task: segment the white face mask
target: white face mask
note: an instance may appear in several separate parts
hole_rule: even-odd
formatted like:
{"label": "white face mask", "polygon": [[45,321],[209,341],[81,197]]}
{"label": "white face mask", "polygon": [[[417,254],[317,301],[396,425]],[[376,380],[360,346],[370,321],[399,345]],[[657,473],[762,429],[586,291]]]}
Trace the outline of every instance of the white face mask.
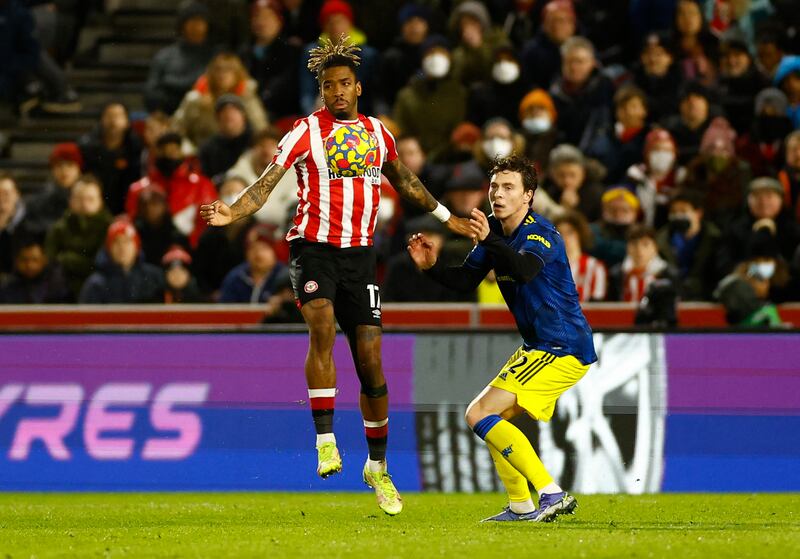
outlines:
{"label": "white face mask", "polygon": [[768,280],[771,279],[775,271],[775,262],[771,261],[769,262],[763,262],[751,263],[748,268],[748,275],[764,280]]}
{"label": "white face mask", "polygon": [[547,116],[541,116],[537,117],[530,117],[523,119],[522,124],[523,128],[528,132],[534,134],[540,134],[549,131],[552,126],[552,120]]}
{"label": "white face mask", "polygon": [[649,154],[648,163],[650,169],[658,173],[663,173],[670,170],[675,160],[675,156],[674,152],[665,150],[657,150],[652,152]]}
{"label": "white face mask", "polygon": [[238,195],[234,194],[228,194],[230,195],[225,195],[220,197],[220,200],[227,205],[230,206],[238,199]]}
{"label": "white face mask", "polygon": [[492,70],[492,77],[498,82],[502,84],[509,84],[517,80],[520,74],[520,70],[519,65],[515,62],[506,60],[495,63]]}
{"label": "white face mask", "polygon": [[440,53],[435,53],[425,57],[422,62],[422,67],[426,76],[436,79],[443,78],[449,72],[450,66],[450,60],[447,55]]}
{"label": "white face mask", "polygon": [[500,138],[494,138],[492,139],[488,139],[483,141],[482,145],[485,155],[490,158],[498,157],[503,158],[511,155],[513,148],[513,144],[511,140]]}
{"label": "white face mask", "polygon": [[383,197],[380,199],[377,216],[377,221],[381,223],[385,223],[391,220],[394,214],[395,205],[393,200],[390,198],[385,198]]}

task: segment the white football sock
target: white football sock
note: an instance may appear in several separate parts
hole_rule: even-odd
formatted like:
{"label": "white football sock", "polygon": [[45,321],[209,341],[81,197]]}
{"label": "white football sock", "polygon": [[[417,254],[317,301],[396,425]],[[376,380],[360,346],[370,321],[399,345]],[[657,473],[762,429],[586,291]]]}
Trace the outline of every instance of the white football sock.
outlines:
{"label": "white football sock", "polygon": [[562,488],[553,481],[538,491],[539,496],[546,493],[550,494],[562,492]]}
{"label": "white football sock", "polygon": [[509,507],[512,512],[519,514],[525,514],[533,512],[536,510],[535,506],[531,498],[529,498],[523,502],[509,502]]}
{"label": "white football sock", "polygon": [[386,471],[387,468],[386,461],[376,461],[368,458],[367,462],[368,470],[373,473],[379,472]]}
{"label": "white football sock", "polygon": [[336,444],[336,440],[333,433],[326,433],[322,434],[316,434],[316,447],[319,448],[322,444],[327,443],[332,443]]}

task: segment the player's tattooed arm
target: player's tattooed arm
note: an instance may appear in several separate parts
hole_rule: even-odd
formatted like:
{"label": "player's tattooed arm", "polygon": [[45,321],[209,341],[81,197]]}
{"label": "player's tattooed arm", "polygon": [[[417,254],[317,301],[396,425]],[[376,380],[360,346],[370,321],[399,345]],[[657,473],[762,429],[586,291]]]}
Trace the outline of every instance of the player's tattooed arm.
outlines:
{"label": "player's tattooed arm", "polygon": [[269,196],[285,173],[286,169],[278,164],[271,163],[258,179],[244,191],[235,203],[231,206],[232,220],[237,220],[251,215],[259,210],[266,202]]}
{"label": "player's tattooed arm", "polygon": [[382,167],[382,171],[402,198],[429,212],[434,210],[437,206],[437,201],[425,187],[419,178],[398,159],[386,162]]}

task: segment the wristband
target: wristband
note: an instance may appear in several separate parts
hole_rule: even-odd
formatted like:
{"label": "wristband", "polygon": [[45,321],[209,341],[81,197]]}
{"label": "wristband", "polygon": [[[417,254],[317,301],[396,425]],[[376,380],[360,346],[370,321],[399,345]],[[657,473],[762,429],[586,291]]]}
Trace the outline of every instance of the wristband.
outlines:
{"label": "wristband", "polygon": [[435,217],[441,222],[444,223],[448,221],[451,216],[451,212],[445,206],[440,203],[438,203],[436,208],[430,213]]}

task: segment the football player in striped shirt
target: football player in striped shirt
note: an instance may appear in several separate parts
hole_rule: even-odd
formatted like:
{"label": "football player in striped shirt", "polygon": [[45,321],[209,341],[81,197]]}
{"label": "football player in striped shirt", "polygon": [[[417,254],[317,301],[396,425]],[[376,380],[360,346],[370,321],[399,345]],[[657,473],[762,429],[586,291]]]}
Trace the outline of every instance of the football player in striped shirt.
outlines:
{"label": "football player in striped shirt", "polygon": [[293,129],[281,140],[272,162],[255,183],[248,187],[230,207],[218,200],[201,208],[201,216],[212,226],[222,226],[250,215],[262,207],[284,173],[294,166],[298,185],[298,207],[287,238],[290,242],[290,273],[294,291],[309,329],[310,342],[305,367],[310,404],[317,434],[318,474],[324,478],[343,469],[333,430],[336,373],[333,360],[336,320],[347,336],[361,387],[360,403],[369,453],[363,472],[364,482],[375,490],[380,509],[392,516],[401,512],[403,503],[388,473],[386,461],[388,426],[388,392],[381,364],[381,316],[380,295],[375,273],[376,259],[372,240],[380,196],[381,174],[385,175],[403,198],[432,213],[452,231],[466,236],[470,234],[469,221],[453,215],[433,198],[418,178],[399,161],[393,136],[378,119],[357,113],[361,86],[355,71],[359,62],[358,49],[345,36],[336,41],[326,40],[311,53],[308,68],[317,75],[324,107],[295,123]]}
{"label": "football player in striped shirt", "polygon": [[[578,503],[573,496],[562,490],[545,468],[526,436],[508,420],[524,412],[539,421],[550,421],[558,396],[578,382],[597,359],[593,345],[592,332],[582,312],[561,236],[552,224],[530,209],[537,184],[536,172],[532,162],[523,157],[514,155],[493,162],[489,198],[493,212],[488,218],[478,209],[472,210],[471,229],[476,245],[461,266],[448,268],[437,261],[432,245],[420,234],[412,235],[408,249],[416,265],[447,287],[465,291],[474,290],[490,270],[494,270],[500,290],[517,324],[523,343],[484,390],[467,407],[466,422],[486,442],[499,475],[508,493],[509,505],[500,513],[485,520],[490,521],[524,521],[549,522],[561,514],[573,512]],[[539,494],[538,509],[534,506],[528,486],[529,481]]]}

